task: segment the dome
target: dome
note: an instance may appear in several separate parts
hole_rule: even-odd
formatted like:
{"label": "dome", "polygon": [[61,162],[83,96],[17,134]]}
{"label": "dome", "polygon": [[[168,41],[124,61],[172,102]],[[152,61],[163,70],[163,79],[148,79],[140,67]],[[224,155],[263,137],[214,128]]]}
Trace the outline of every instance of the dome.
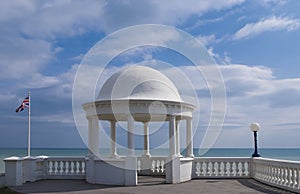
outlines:
{"label": "dome", "polygon": [[143,66],[130,66],[119,71],[115,73],[105,82],[100,91],[98,96],[98,100],[150,100],[169,101],[182,102],[181,98],[177,89],[170,79],[160,72],[156,70],[149,67]]}

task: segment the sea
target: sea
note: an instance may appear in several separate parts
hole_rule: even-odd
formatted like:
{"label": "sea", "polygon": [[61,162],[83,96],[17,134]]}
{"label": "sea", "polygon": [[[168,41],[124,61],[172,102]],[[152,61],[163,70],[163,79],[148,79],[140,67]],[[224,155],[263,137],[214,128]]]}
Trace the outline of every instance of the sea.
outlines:
{"label": "sea", "polygon": [[[251,157],[252,153],[253,153],[253,149],[247,148],[212,148],[207,151],[204,155],[199,155],[204,150],[194,149],[194,153],[195,157]],[[84,148],[31,148],[31,156],[42,156],[40,155],[47,156],[87,156],[88,150]],[[283,149],[277,148],[260,148],[259,151],[260,155],[265,158],[279,159],[296,161],[300,161],[300,149],[296,148],[287,148]],[[13,156],[22,157],[27,156],[27,148],[0,148],[0,174],[5,172],[5,165],[2,159]],[[156,156],[168,156],[168,149],[154,149],[150,151],[151,155]],[[100,149],[100,155],[105,157],[109,155],[109,149]],[[136,149],[135,155],[142,155],[144,151],[140,149]],[[118,152],[119,155],[126,155],[126,150],[119,149]],[[182,154],[183,156],[186,150],[182,150]]]}

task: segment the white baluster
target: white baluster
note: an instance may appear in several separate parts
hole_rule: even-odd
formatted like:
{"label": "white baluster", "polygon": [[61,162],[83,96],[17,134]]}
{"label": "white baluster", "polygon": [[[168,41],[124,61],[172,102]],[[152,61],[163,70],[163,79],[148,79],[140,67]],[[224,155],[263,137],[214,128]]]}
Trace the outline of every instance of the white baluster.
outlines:
{"label": "white baluster", "polygon": [[268,179],[271,174],[272,169],[270,165],[268,164],[270,163],[267,163],[263,166],[265,166],[264,171],[263,170],[264,174],[263,180],[265,181],[268,181]]}
{"label": "white baluster", "polygon": [[160,169],[160,162],[161,161],[157,160],[156,165],[156,172],[159,173]]}
{"label": "white baluster", "polygon": [[226,164],[226,172],[227,176],[230,176],[231,174],[231,165],[228,161]]}
{"label": "white baluster", "polygon": [[224,162],[221,162],[220,165],[220,172],[221,176],[224,176],[225,172],[225,167]]}
{"label": "white baluster", "polygon": [[288,185],[288,177],[289,179],[288,175],[288,171],[285,167],[284,169],[284,173],[285,177],[284,186]]}
{"label": "white baluster", "polygon": [[284,185],[285,181],[285,170],[282,166],[281,171],[281,181],[280,185]]}
{"label": "white baluster", "polygon": [[232,165],[232,172],[233,176],[236,176],[237,172],[237,167],[235,162],[233,162]]}
{"label": "white baluster", "polygon": [[277,166],[277,177],[276,184],[280,185],[281,181],[281,171],[279,170],[281,170],[279,166]]}
{"label": "white baluster", "polygon": [[219,176],[219,166],[218,162],[214,162],[214,174],[215,176]]}
{"label": "white baluster", "polygon": [[77,174],[78,166],[77,161],[73,161],[74,165],[74,174]]}
{"label": "white baluster", "polygon": [[277,183],[278,174],[277,176],[278,170],[277,166],[274,166],[274,173],[273,177],[274,175],[274,179],[272,183],[276,183],[275,184]]}
{"label": "white baluster", "polygon": [[296,169],[293,168],[292,171],[292,183],[293,181],[292,187],[295,188],[296,188],[297,182],[297,178]]}
{"label": "white baluster", "polygon": [[249,166],[248,162],[244,162],[244,173],[247,177],[249,173]]}
{"label": "white baluster", "polygon": [[202,163],[202,168],[203,176],[206,176],[207,172],[207,163],[205,162]]}
{"label": "white baluster", "polygon": [[208,172],[209,176],[212,176],[213,172],[213,166],[212,162],[209,162],[208,165]]}
{"label": "white baluster", "polygon": [[59,161],[57,163],[57,174],[61,174],[62,167],[62,163],[63,162]]}
{"label": "white baluster", "polygon": [[155,170],[155,165],[156,167],[155,163],[155,159],[154,161],[153,159],[151,167],[151,170],[154,174]]}
{"label": "white baluster", "polygon": [[71,161],[68,161],[68,174],[72,174],[72,166]]}
{"label": "white baluster", "polygon": [[165,171],[165,163],[163,159],[161,162],[161,173],[164,173]]}
{"label": "white baluster", "polygon": [[293,173],[291,168],[288,168],[288,172],[289,176],[288,181],[288,185],[290,188],[293,184]]}
{"label": "white baluster", "polygon": [[300,189],[300,169],[298,168],[296,169],[297,179],[297,188]]}
{"label": "white baluster", "polygon": [[86,166],[84,161],[82,162],[83,166],[82,164],[83,168],[82,174],[85,174],[86,170]]}
{"label": "white baluster", "polygon": [[201,166],[200,162],[196,162],[196,170],[195,174],[199,177],[201,172]]}
{"label": "white baluster", "polygon": [[241,162],[238,162],[238,175],[241,176],[243,175],[243,167]]}
{"label": "white baluster", "polygon": [[56,162],[54,161],[50,162],[52,163],[52,174],[56,174]]}
{"label": "white baluster", "polygon": [[47,170],[48,174],[51,174],[52,172],[52,166],[51,161],[47,161]]}
{"label": "white baluster", "polygon": [[83,174],[83,161],[79,161],[79,174]]}
{"label": "white baluster", "polygon": [[66,161],[61,162],[63,163],[62,166],[63,164],[62,169],[62,174],[66,174]]}
{"label": "white baluster", "polygon": [[266,181],[269,182],[273,182],[274,180],[274,175],[273,177],[274,173],[274,168],[273,167],[270,163],[268,164],[269,170],[267,172]]}

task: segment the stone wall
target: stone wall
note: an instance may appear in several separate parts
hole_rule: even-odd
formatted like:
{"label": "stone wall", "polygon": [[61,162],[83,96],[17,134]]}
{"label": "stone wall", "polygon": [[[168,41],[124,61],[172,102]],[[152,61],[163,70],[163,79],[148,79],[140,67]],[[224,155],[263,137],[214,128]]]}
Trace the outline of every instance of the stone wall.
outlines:
{"label": "stone wall", "polygon": [[4,187],[5,185],[5,174],[4,173],[0,173],[0,188]]}

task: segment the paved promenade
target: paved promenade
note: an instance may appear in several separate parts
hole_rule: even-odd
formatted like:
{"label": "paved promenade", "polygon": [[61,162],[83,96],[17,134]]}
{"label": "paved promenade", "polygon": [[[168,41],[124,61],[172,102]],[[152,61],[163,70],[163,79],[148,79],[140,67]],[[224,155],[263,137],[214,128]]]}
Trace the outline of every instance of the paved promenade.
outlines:
{"label": "paved promenade", "polygon": [[164,184],[164,179],[160,178],[144,177],[139,177],[139,185],[135,187],[121,187],[111,186],[95,185],[87,183],[83,180],[46,180],[29,183],[16,187],[11,187],[12,190],[22,193],[74,193],[81,194],[79,193],[100,194],[165,194],[169,193],[182,194],[209,193],[211,194],[226,193],[230,194],[239,193],[247,194],[254,193],[291,193],[262,184],[252,179],[200,179],[194,180],[184,183],[172,185],[173,184]]}

